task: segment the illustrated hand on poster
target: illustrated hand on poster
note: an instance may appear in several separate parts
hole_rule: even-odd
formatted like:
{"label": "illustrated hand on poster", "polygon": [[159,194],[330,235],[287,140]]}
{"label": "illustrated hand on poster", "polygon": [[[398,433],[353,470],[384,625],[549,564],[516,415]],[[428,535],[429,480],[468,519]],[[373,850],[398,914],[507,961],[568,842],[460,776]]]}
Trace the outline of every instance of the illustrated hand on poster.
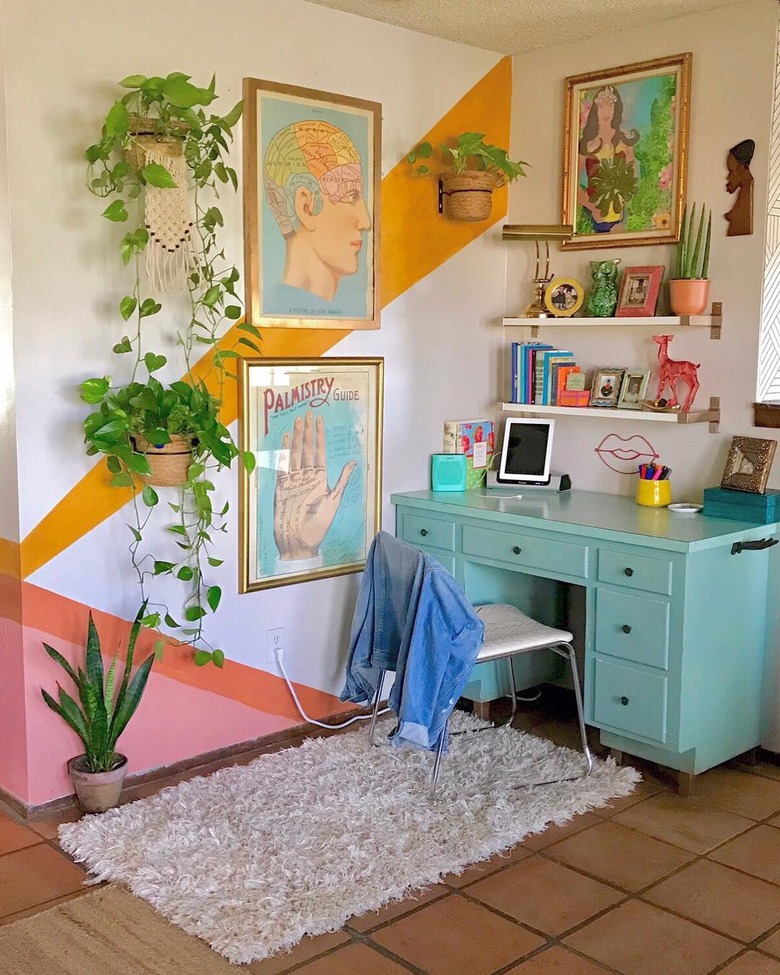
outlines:
{"label": "illustrated hand on poster", "polygon": [[274,538],[281,561],[310,559],[314,558],[333,521],[342,501],[345,489],[356,466],[354,460],[345,464],[334,487],[329,489],[327,480],[326,461],[325,428],[322,416],[316,418],[316,439],[312,411],[307,409],[304,421],[299,416],[294,423],[292,437],[285,431],[282,441],[282,452],[290,451],[288,470],[278,469],[274,497]]}

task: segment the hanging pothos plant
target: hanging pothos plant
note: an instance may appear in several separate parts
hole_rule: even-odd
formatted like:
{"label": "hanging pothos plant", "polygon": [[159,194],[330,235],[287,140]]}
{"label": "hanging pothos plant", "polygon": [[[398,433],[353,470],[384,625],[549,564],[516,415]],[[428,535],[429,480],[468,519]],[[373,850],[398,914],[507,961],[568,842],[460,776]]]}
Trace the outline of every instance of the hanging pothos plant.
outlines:
{"label": "hanging pothos plant", "polygon": [[[143,624],[156,629],[164,623],[184,643],[194,646],[196,664],[224,664],[224,654],[204,640],[203,622],[209,610],[215,612],[221,600],[221,588],[210,580],[210,571],[222,563],[211,553],[215,533],[226,531],[227,504],[214,510],[212,472],[231,465],[240,452],[219,416],[225,382],[236,380],[228,365],[239,355],[235,349],[215,350],[208,373],[193,374],[195,350],[215,345],[225,327],[241,318],[237,268],[226,264],[218,236],[224,220],[216,201],[223,185],[237,189],[239,179],[227,160],[232,131],[242,115],[241,101],[223,117],[204,111],[216,97],[214,78],[206,89],[194,86],[187,75],[174,73],[164,77],[129,76],[118,84],[127,91],[108,111],[99,140],[85,151],[89,169],[88,187],[93,194],[111,200],[102,213],[107,220],[129,226],[120,243],[121,260],[133,270],[133,287],[117,305],[121,319],[132,326],[113,347],[114,353],[132,360],[129,382],[115,386],[110,376],[91,378],[80,385],[81,398],[96,409],[83,421],[88,454],[105,453],[113,486],[133,489],[134,522],[129,550],[144,601],[151,578],[172,575],[188,587],[180,611],[150,600]],[[160,497],[150,484],[149,454],[181,437],[192,453],[177,500],[167,502],[175,518],[165,531],[178,549],[178,558],[157,558],[145,550],[144,532]],[[167,357],[149,349],[147,320],[161,312],[161,303],[146,291],[175,290],[179,287],[189,293],[190,319],[175,335],[182,353],[183,379],[164,386],[153,374],[167,364]],[[237,341],[257,352],[258,329],[241,322],[245,335]],[[255,457],[244,453],[242,461],[251,472]]]}

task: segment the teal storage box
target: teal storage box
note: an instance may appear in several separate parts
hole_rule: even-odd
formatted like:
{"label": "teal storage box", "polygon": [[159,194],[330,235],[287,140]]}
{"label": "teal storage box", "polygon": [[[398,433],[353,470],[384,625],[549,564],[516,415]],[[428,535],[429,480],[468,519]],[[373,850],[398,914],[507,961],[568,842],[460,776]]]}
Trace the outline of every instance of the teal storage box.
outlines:
{"label": "teal storage box", "polygon": [[716,487],[711,487],[704,490],[703,514],[709,516],[765,524],[780,522],[780,490],[768,490],[763,494],[759,494]]}

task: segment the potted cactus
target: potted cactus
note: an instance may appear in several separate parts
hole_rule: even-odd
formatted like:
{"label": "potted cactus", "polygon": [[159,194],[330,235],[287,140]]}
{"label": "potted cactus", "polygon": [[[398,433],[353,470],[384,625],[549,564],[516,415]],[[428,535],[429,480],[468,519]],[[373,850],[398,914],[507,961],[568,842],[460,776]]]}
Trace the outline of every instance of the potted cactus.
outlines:
{"label": "potted cactus", "polygon": [[694,204],[689,217],[687,207],[684,212],[679,241],[673,269],[673,276],[670,282],[670,303],[674,315],[698,315],[704,313],[708,307],[710,282],[708,276],[711,236],[711,215],[702,204],[697,224],[696,217],[697,205]]}

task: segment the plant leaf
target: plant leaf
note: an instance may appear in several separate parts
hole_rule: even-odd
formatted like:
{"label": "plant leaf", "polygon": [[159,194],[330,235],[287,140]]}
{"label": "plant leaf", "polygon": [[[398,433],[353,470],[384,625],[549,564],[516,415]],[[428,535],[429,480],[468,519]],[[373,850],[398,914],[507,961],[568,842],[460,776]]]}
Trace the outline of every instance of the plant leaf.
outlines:
{"label": "plant leaf", "polygon": [[206,598],[212,612],[216,612],[221,600],[222,594],[221,588],[217,586],[212,586],[207,589]]}
{"label": "plant leaf", "polygon": [[107,206],[101,215],[114,222],[124,222],[128,220],[129,216],[123,200],[119,199],[114,201]]}
{"label": "plant leaf", "polygon": [[147,352],[144,357],[144,362],[148,371],[150,374],[164,366],[168,359],[162,355],[156,355],[151,352]]}
{"label": "plant leaf", "polygon": [[176,188],[177,185],[171,173],[163,166],[157,163],[151,163],[144,166],[141,170],[140,174],[143,181],[152,186],[158,188]]}
{"label": "plant leaf", "polygon": [[151,486],[147,485],[143,487],[142,496],[142,501],[149,507],[153,507],[158,504],[159,498],[157,494]]}
{"label": "plant leaf", "polygon": [[216,667],[220,669],[224,668],[225,657],[223,651],[219,649],[215,649],[212,653],[212,661]]}
{"label": "plant leaf", "polygon": [[207,651],[200,650],[195,652],[194,657],[194,662],[196,666],[203,666],[212,661],[212,654]]}
{"label": "plant leaf", "polygon": [[126,321],[131,317],[137,305],[137,300],[135,296],[129,295],[121,299],[120,306],[120,313],[122,318]]}
{"label": "plant leaf", "polygon": [[123,136],[128,133],[130,118],[129,113],[125,105],[121,101],[117,101],[112,107],[107,114],[105,123],[106,135],[110,137]]}

